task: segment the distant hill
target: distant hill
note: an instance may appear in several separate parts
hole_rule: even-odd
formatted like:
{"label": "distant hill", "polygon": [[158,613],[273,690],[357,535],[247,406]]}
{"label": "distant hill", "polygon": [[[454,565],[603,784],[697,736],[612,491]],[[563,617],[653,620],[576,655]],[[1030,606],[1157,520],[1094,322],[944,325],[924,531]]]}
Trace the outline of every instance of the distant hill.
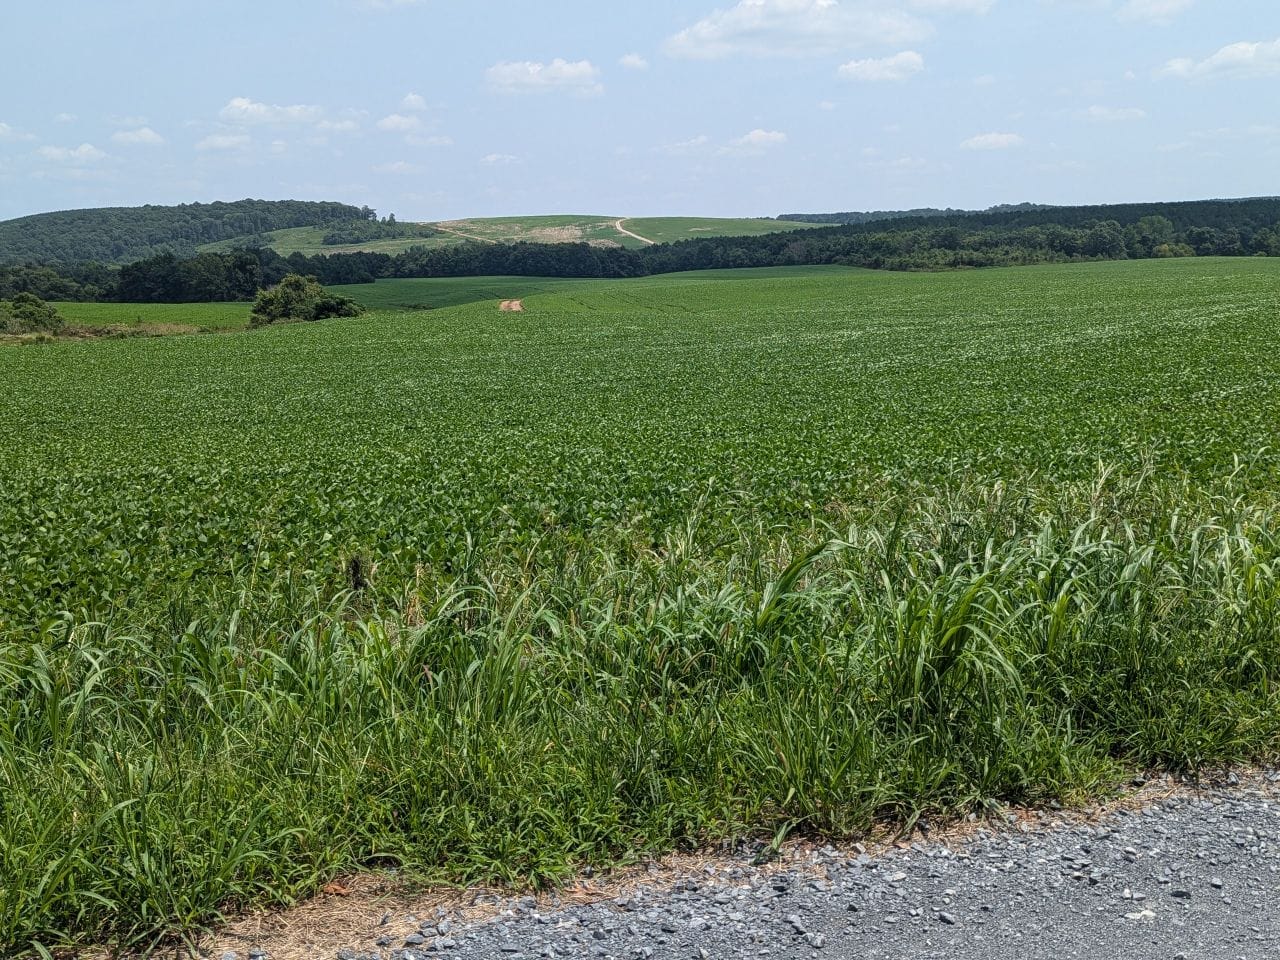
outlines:
{"label": "distant hill", "polygon": [[[594,246],[638,249],[654,244],[707,237],[750,236],[820,226],[820,222],[787,222],[767,218],[745,219],[717,218],[622,218],[612,215],[544,215],[465,219],[421,224],[398,224],[401,234],[364,238],[347,243],[333,243],[334,232],[325,228],[307,227],[274,231],[255,239],[284,256],[299,252],[309,256],[365,252],[400,254],[412,247],[433,249],[458,246],[470,242],[493,243],[549,243],[584,242]],[[201,252],[223,252],[246,245],[242,240],[234,239],[202,245]]]}
{"label": "distant hill", "polygon": [[71,264],[92,261],[108,264],[123,264],[169,251],[179,256],[191,256],[203,245],[225,240],[243,240],[245,246],[253,245],[254,238],[279,229],[319,226],[364,219],[372,212],[337,202],[245,200],[239,201],[156,206],[100,208],[54,212],[0,222],[0,264]]}
{"label": "distant hill", "polygon": [[996,205],[982,210],[968,210],[956,208],[919,208],[897,211],[858,211],[810,214],[782,214],[777,220],[812,224],[853,225],[880,221],[913,218],[937,218],[1047,210],[1052,208],[1048,205],[1028,203]]}

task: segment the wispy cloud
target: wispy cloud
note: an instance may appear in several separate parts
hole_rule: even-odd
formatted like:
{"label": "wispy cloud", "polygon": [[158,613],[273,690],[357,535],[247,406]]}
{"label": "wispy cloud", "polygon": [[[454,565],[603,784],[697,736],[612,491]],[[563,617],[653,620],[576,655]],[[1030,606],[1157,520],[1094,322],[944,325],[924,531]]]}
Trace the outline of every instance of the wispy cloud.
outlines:
{"label": "wispy cloud", "polygon": [[421,126],[421,122],[417,117],[400,114],[391,114],[378,121],[376,125],[379,130],[398,133],[407,133],[416,130]]}
{"label": "wispy cloud", "polygon": [[742,136],[731,141],[721,152],[758,154],[783,145],[788,141],[788,136],[784,132],[761,129],[757,128]]}
{"label": "wispy cloud", "polygon": [[319,121],[324,114],[322,108],[312,105],[276,105],[259,102],[243,97],[235,97],[220,110],[219,117],[228,123],[249,124],[277,124],[310,123]]}
{"label": "wispy cloud", "polygon": [[916,51],[905,51],[889,57],[853,60],[839,67],[837,73],[842,79],[866,82],[898,82],[906,80],[922,72],[925,67],[924,58]]}
{"label": "wispy cloud", "polygon": [[648,60],[638,53],[628,53],[619,59],[618,64],[626,69],[633,70],[645,70],[649,68],[649,64]]}
{"label": "wispy cloud", "polygon": [[1221,48],[1209,57],[1199,61],[1189,58],[1180,58],[1169,61],[1162,72],[1165,76],[1189,79],[1250,78],[1280,75],[1280,38],[1273,41],[1235,43]]}
{"label": "wispy cloud", "polygon": [[519,162],[520,158],[515,155],[504,153],[491,153],[480,158],[480,164],[488,166],[497,166],[514,164]]}
{"label": "wispy cloud", "polygon": [[165,144],[165,138],[148,126],[144,126],[134,129],[117,131],[111,135],[112,142],[128,145],[138,145],[157,146]]}
{"label": "wispy cloud", "polygon": [[0,122],[0,142],[6,142],[33,141],[37,139],[33,134],[20,131],[3,122]]}
{"label": "wispy cloud", "polygon": [[655,148],[658,152],[673,156],[681,156],[696,152],[708,146],[712,140],[706,135],[699,135],[686,140],[669,144],[665,144]]}
{"label": "wispy cloud", "polygon": [[733,56],[774,57],[820,57],[872,46],[920,42],[933,32],[930,23],[887,3],[841,2],[837,0],[742,0],[732,7],[719,9],[669,38],[664,49],[670,56],[697,59],[715,59]]}
{"label": "wispy cloud", "polygon": [[490,67],[485,75],[491,89],[503,93],[513,94],[563,92],[583,96],[596,96],[602,94],[604,89],[599,79],[601,71],[588,60],[570,62],[559,57],[548,63],[530,61],[502,62]]}
{"label": "wispy cloud", "polygon": [[416,93],[407,93],[402,99],[400,105],[402,110],[417,112],[425,111],[427,108],[427,103],[424,97]]}
{"label": "wispy cloud", "polygon": [[36,152],[40,157],[48,161],[76,165],[82,165],[99,162],[107,158],[107,154],[93,145],[87,142],[75,147],[63,147],[48,145],[40,147]]}
{"label": "wispy cloud", "polygon": [[961,143],[961,148],[966,150],[985,151],[1005,150],[1019,147],[1025,145],[1025,141],[1021,134],[994,132],[974,136]]}

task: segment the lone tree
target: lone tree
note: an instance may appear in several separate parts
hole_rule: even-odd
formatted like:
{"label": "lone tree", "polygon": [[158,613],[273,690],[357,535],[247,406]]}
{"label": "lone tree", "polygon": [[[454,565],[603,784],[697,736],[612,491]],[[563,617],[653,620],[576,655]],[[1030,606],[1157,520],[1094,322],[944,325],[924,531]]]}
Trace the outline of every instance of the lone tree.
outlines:
{"label": "lone tree", "polygon": [[260,292],[251,313],[250,327],[258,327],[278,323],[315,321],[333,317],[354,317],[364,312],[363,307],[350,298],[330,293],[314,278],[289,273],[276,286]]}
{"label": "lone tree", "polygon": [[11,301],[0,301],[0,333],[14,334],[37,333],[55,334],[61,330],[65,321],[54,307],[31,293],[23,292],[15,295]]}

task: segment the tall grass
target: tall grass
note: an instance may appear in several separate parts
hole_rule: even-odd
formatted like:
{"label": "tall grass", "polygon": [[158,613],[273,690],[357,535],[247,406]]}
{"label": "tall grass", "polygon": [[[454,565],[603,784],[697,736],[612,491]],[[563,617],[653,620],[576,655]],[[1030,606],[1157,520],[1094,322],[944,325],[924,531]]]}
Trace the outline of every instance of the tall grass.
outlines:
{"label": "tall grass", "polygon": [[854,508],[836,504],[803,528],[778,531],[741,516],[697,518],[654,543],[619,532],[592,540],[552,528],[540,539],[462,549],[452,572],[426,567],[403,601],[381,607],[357,594],[321,597],[289,581],[219,594],[203,584],[172,595],[165,617],[132,624],[127,610],[98,623],[70,613],[42,624],[37,638],[0,647],[0,946],[24,954],[77,946],[92,938],[136,947],[191,930],[250,903],[288,902],[352,867],[397,864],[413,875],[448,880],[551,884],[579,866],[728,836],[796,828],[850,837],[886,815],[902,821],[1005,801],[1077,796],[1112,784],[1125,768],[1155,766],[1184,771],[1276,755],[1280,740],[1280,508],[1236,493],[1229,479],[1214,493],[1173,480],[1100,475],[1075,486],[957,480],[941,490],[886,480]]}

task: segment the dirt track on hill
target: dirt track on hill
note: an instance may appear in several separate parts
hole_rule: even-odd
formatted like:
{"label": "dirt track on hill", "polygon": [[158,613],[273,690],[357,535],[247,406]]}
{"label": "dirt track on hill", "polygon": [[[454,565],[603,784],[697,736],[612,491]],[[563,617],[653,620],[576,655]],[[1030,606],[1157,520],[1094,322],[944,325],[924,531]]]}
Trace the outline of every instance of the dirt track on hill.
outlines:
{"label": "dirt track on hill", "polygon": [[648,245],[655,245],[656,242],[625,229],[623,225],[627,218],[623,218],[616,221],[614,225],[617,230],[624,235],[642,242]]}

